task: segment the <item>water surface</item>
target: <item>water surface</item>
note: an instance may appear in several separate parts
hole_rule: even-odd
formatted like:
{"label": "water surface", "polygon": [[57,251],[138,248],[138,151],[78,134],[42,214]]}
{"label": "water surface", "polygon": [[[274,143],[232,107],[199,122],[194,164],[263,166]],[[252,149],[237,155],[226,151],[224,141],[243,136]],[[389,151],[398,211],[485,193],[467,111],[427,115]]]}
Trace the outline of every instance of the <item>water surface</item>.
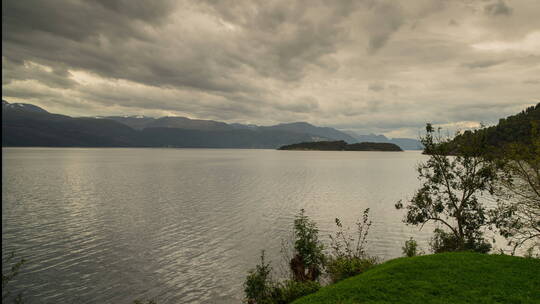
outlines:
{"label": "water surface", "polygon": [[240,303],[245,274],[257,261],[262,248],[277,264],[281,239],[289,238],[294,215],[302,208],[318,223],[323,239],[335,229],[334,218],[339,217],[347,225],[352,225],[365,208],[371,208],[372,225],[369,252],[384,259],[400,256],[402,243],[412,235],[425,246],[430,230],[420,231],[402,224],[403,212],[393,209],[397,200],[411,196],[418,185],[414,166],[426,157],[417,152],[360,152],[188,149],[8,148],[2,150],[2,258],[12,251],[29,261],[13,285],[25,290],[24,297],[27,303],[129,303],[138,298],[155,299],[160,303]]}

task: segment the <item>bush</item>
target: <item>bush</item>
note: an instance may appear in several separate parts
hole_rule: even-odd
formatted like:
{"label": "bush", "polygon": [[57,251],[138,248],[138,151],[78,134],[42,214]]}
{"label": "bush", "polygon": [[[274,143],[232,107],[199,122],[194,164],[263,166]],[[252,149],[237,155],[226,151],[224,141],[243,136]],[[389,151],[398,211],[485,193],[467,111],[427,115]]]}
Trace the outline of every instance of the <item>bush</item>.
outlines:
{"label": "bush", "polygon": [[362,273],[371,268],[377,264],[377,259],[370,257],[363,258],[355,257],[336,257],[338,258],[331,257],[326,265],[326,269],[330,279],[334,283],[342,280]]}
{"label": "bush", "polygon": [[452,233],[448,233],[441,229],[435,229],[433,237],[430,244],[433,252],[436,253],[448,252],[457,251],[471,251],[481,253],[488,253],[491,249],[491,244],[486,242],[479,236],[469,236],[462,247],[458,238]]}
{"label": "bush", "polygon": [[336,218],[335,220],[338,230],[334,236],[330,235],[332,254],[327,258],[326,269],[328,276],[333,283],[361,273],[374,266],[377,262],[376,258],[368,256],[366,252],[367,237],[372,223],[369,219],[369,207],[363,211],[362,219],[356,222],[356,231],[355,235],[350,234],[349,229],[345,230],[340,220]]}
{"label": "bush", "polygon": [[245,302],[252,304],[284,304],[289,303],[300,297],[313,293],[319,290],[321,286],[317,281],[305,281],[301,282],[289,280],[279,283],[272,280],[271,275],[272,269],[269,263],[265,263],[264,250],[261,255],[261,259],[260,264],[256,265],[255,269],[250,270],[244,283]]}
{"label": "bush", "polygon": [[322,271],[325,258],[323,251],[324,247],[318,238],[318,229],[315,223],[305,215],[305,210],[301,209],[300,213],[295,217],[294,224],[294,232],[295,240],[294,244],[295,254],[289,264],[294,280],[299,282],[308,281],[317,281]]}
{"label": "bush", "polygon": [[272,303],[279,304],[285,304],[290,303],[295,300],[301,297],[317,292],[321,286],[318,282],[314,281],[296,282],[298,281],[289,280],[282,283],[277,284],[274,288],[272,292]]}
{"label": "bush", "polygon": [[271,279],[271,273],[272,269],[269,263],[266,263],[264,257],[264,251],[262,251],[260,264],[256,265],[256,268],[249,271],[249,272],[244,283],[244,287],[245,299],[247,303],[252,304],[269,304],[273,303],[271,296],[273,291],[274,285]]}
{"label": "bush", "polygon": [[422,253],[418,251],[418,245],[416,241],[411,237],[409,240],[405,241],[404,247],[402,247],[402,251],[405,256],[410,257],[416,256],[421,254]]}

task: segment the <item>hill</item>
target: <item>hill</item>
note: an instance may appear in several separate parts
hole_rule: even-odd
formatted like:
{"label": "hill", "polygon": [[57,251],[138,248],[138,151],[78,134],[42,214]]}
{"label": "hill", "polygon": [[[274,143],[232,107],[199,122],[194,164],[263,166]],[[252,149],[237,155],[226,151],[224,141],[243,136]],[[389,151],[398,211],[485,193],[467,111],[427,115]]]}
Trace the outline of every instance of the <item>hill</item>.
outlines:
{"label": "hill", "polygon": [[52,114],[34,105],[20,104],[10,104],[3,100],[2,113],[2,146],[47,146],[70,147],[124,147],[133,146],[137,139],[137,132],[130,128],[120,123],[114,121],[88,118],[73,118],[68,116],[56,114]]}
{"label": "hill", "polygon": [[[129,117],[95,118],[87,117],[77,118],[51,113],[36,106],[25,104],[13,104],[3,101],[2,112],[2,146],[38,146],[61,147],[172,147],[195,148],[269,148],[274,149],[282,145],[303,141],[312,141],[321,138],[310,134],[277,129],[262,129],[254,128],[246,129],[231,127],[221,128],[225,123],[189,119],[180,117],[157,119],[145,117]],[[182,123],[185,128],[178,128]]]}
{"label": "hill", "polygon": [[329,304],[376,303],[507,303],[540,303],[540,260],[501,255],[492,255],[463,252],[458,253],[447,253],[391,260],[375,267],[362,274],[323,288],[315,293],[297,300],[293,304]]}
{"label": "hill", "polygon": [[109,116],[103,118],[116,121],[124,124],[132,128],[141,130],[147,128],[174,128],[196,130],[206,130],[221,131],[234,129],[234,127],[222,122],[207,120],[190,119],[185,117],[167,117],[155,118],[143,116]]}
{"label": "hill", "polygon": [[[157,118],[142,116],[74,117],[51,113],[35,105],[19,103],[12,103],[2,100],[2,146],[102,147],[173,147],[196,148],[277,148],[281,146],[301,142],[340,140],[350,143],[358,143],[357,138],[333,128],[315,126],[305,122],[298,122],[268,126],[246,125],[236,123],[232,124],[210,120],[191,119],[184,117],[165,117]],[[395,143],[403,149],[419,148],[411,138]],[[368,147],[364,144],[357,149],[379,151],[380,147]],[[387,139],[383,135],[379,135],[378,140]]]}
{"label": "hill", "polygon": [[444,148],[452,154],[457,154],[462,153],[468,149],[473,145],[478,146],[483,153],[492,154],[500,150],[508,144],[515,143],[527,145],[532,145],[533,131],[535,127],[540,135],[540,102],[536,105],[530,107],[515,115],[500,119],[497,125],[473,131],[466,131],[445,144]]}
{"label": "hill", "polygon": [[319,141],[317,142],[304,142],[290,145],[286,145],[279,148],[279,150],[306,150],[329,151],[402,151],[400,147],[394,144],[388,143],[374,143],[366,142],[362,143],[348,144],[344,141]]}

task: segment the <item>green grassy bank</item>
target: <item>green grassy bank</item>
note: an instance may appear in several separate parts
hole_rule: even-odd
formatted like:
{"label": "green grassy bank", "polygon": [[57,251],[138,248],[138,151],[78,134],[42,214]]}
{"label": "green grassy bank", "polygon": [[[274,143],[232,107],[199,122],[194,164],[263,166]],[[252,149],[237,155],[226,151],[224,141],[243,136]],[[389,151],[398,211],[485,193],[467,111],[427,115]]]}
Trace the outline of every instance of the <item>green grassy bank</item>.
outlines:
{"label": "green grassy bank", "polygon": [[400,258],[386,262],[362,274],[323,288],[316,293],[297,300],[293,304],[371,303],[540,303],[540,260],[500,255],[491,255],[472,253],[444,253],[439,254],[407,258]]}

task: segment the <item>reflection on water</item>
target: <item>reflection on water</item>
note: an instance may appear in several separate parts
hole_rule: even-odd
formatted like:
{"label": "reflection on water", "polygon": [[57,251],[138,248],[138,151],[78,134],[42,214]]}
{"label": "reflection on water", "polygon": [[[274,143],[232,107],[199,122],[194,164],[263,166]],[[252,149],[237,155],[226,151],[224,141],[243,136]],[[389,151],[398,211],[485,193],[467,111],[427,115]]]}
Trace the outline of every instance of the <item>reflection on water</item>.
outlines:
{"label": "reflection on water", "polygon": [[374,221],[370,235],[370,253],[385,259],[401,256],[401,245],[411,235],[425,245],[431,229],[421,232],[400,222],[403,214],[392,207],[397,200],[411,195],[419,183],[416,179],[415,165],[425,157],[418,152],[341,152],[186,149],[85,149],[3,148],[2,191],[2,251],[4,256],[13,251],[29,260],[15,283],[25,290],[25,299],[30,303],[128,303],[137,298],[155,298],[160,303],[239,303],[246,271],[256,263],[261,249],[266,249],[269,256],[278,256],[281,238],[289,238],[293,216],[302,208],[318,223],[324,238],[333,230],[335,216],[351,226],[368,206]]}

